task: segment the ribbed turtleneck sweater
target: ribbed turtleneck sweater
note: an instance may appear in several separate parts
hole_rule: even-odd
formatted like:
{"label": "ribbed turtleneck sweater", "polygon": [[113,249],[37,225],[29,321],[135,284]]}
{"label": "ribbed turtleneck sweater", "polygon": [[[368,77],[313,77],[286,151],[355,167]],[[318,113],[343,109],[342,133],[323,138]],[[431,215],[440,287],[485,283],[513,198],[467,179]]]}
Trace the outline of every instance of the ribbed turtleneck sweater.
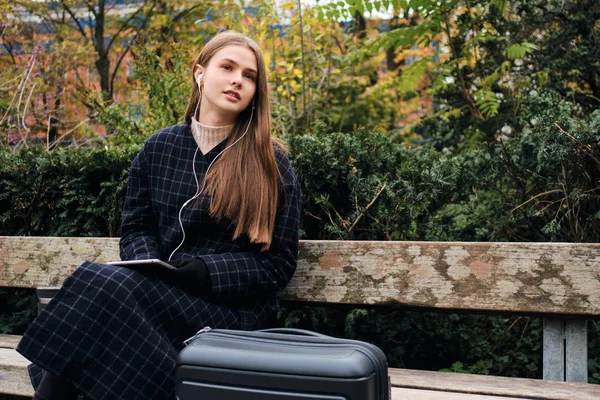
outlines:
{"label": "ribbed turtleneck sweater", "polygon": [[216,127],[204,125],[200,123],[196,120],[192,119],[191,129],[195,140],[201,150],[202,154],[206,154],[229,136],[233,125],[220,126]]}

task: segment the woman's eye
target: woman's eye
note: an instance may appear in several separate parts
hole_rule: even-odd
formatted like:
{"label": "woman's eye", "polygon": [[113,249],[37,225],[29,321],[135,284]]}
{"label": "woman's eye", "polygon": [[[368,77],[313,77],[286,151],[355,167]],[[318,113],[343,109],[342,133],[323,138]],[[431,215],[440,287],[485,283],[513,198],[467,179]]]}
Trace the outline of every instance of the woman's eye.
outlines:
{"label": "woman's eye", "polygon": [[225,65],[221,68],[223,68],[227,70],[231,70],[231,67],[229,65]]}
{"label": "woman's eye", "polygon": [[254,81],[255,79],[253,75],[249,74],[247,74],[246,77],[247,78]]}

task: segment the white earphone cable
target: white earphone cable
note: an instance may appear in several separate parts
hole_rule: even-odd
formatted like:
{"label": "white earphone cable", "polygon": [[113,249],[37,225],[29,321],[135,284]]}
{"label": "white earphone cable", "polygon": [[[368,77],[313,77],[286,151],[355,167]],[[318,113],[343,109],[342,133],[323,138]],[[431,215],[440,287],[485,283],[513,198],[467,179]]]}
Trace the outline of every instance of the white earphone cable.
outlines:
{"label": "white earphone cable", "polygon": [[[254,111],[254,101],[253,99],[251,114],[248,124],[242,136],[233,143],[218,153],[216,157],[212,160],[207,169],[204,178],[202,189],[199,189],[199,181],[196,172],[195,165],[196,157],[198,152],[198,148],[196,148],[193,159],[193,170],[194,178],[196,182],[197,186],[197,190],[194,196],[186,201],[182,206],[179,211],[178,216],[178,221],[183,234],[183,238],[179,245],[175,248],[167,260],[170,262],[173,256],[180,247],[184,244],[186,235],[181,218],[182,213],[184,208],[192,201],[196,199],[202,193],[206,187],[206,178],[210,169],[214,163],[224,152],[232,147],[240,141],[247,133],[253,117]],[[197,111],[200,100],[195,110]],[[201,91],[200,96],[201,98]]]}

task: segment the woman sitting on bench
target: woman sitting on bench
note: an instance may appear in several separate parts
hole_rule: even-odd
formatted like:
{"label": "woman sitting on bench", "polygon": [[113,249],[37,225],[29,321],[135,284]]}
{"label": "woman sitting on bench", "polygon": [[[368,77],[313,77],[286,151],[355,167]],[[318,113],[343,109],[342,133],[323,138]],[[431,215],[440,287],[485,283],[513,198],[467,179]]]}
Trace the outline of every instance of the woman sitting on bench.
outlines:
{"label": "woman sitting on bench", "polygon": [[264,59],[258,46],[253,40],[233,31],[216,35],[203,49],[193,66],[193,88],[184,123],[166,128],[152,135],[132,163],[121,229],[120,253],[122,260],[160,259],[177,268],[148,270],[85,262],[65,281],[61,289],[27,330],[16,350],[31,361],[30,374],[36,391],[34,399],[74,399],[80,394],[89,399],[175,399],[175,362],[185,340],[204,327],[251,330],[261,327],[277,308],[277,294],[291,279],[296,267],[300,210],[300,189],[283,145],[271,136],[271,121]]}

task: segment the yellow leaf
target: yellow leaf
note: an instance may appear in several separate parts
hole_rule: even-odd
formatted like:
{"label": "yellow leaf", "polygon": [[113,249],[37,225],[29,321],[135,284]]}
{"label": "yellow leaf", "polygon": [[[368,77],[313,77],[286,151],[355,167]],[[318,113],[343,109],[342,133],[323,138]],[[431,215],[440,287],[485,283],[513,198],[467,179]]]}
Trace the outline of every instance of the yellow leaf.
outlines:
{"label": "yellow leaf", "polygon": [[264,58],[265,64],[267,67],[268,68],[271,62],[271,56],[270,54],[265,52],[263,55],[264,55]]}
{"label": "yellow leaf", "polygon": [[345,103],[348,104],[351,102],[351,97],[352,96],[348,95],[345,100]]}
{"label": "yellow leaf", "polygon": [[281,8],[281,10],[287,10],[293,8],[296,4],[296,2],[287,2],[289,3],[285,3]]}

